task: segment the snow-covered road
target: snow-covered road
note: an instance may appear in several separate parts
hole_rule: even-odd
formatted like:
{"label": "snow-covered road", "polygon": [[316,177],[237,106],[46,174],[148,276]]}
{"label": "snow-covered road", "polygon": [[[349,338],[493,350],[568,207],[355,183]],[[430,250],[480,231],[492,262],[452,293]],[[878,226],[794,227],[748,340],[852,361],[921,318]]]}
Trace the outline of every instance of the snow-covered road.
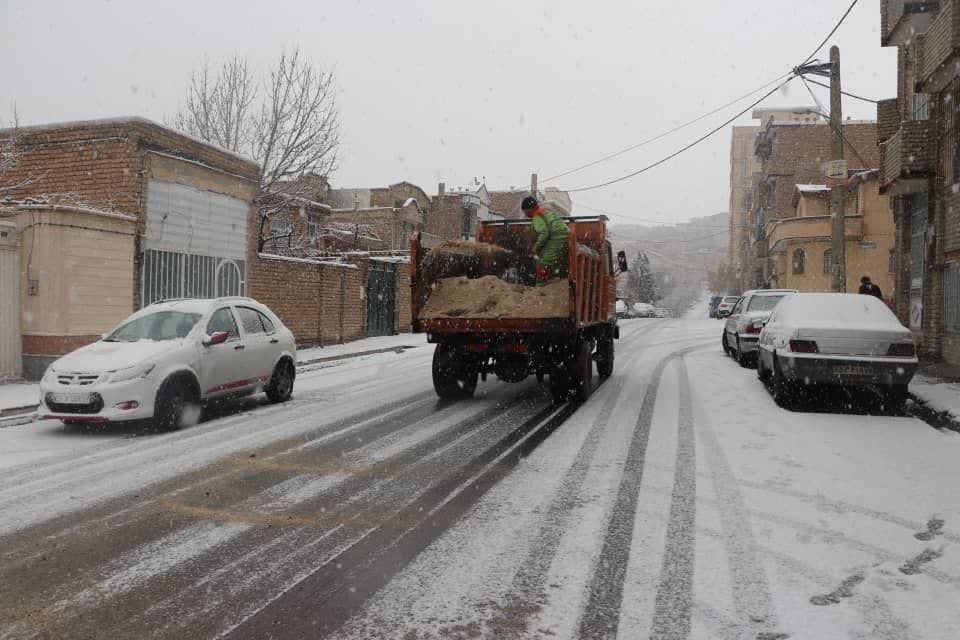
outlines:
{"label": "snow-covered road", "polygon": [[440,403],[431,390],[428,347],[308,367],[299,375],[295,400],[279,407],[248,400],[219,410],[198,426],[173,434],[149,435],[130,427],[104,433],[69,430],[49,422],[0,429],[0,638],[60,637],[405,638],[809,638],[952,639],[960,637],[960,497],[960,435],[938,431],[915,419],[866,415],[869,407],[830,412],[785,411],[775,405],[754,374],[722,356],[719,322],[698,320],[639,320],[623,323],[615,373],[584,405],[555,407],[534,381],[511,386],[490,379],[470,402]]}

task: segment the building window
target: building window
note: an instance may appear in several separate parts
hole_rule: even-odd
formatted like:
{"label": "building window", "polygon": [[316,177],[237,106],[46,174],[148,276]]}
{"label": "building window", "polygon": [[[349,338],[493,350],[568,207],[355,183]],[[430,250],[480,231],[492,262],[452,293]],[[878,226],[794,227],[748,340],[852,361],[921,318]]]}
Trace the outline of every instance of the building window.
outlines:
{"label": "building window", "polygon": [[793,252],[792,271],[795,275],[803,274],[805,267],[805,254],[804,250],[798,248]]}
{"label": "building window", "polygon": [[824,251],[823,258],[823,273],[828,274],[832,273],[833,269],[832,249],[828,249]]}
{"label": "building window", "polygon": [[917,93],[913,95],[912,106],[912,119],[915,121],[924,121],[929,119],[929,94],[923,93]]}

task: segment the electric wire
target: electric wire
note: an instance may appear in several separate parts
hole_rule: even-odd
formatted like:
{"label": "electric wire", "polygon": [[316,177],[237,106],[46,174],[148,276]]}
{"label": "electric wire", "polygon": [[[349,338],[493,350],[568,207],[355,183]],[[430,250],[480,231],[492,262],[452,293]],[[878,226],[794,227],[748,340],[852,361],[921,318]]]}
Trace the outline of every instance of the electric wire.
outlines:
{"label": "electric wire", "polygon": [[569,170],[546,178],[540,181],[544,184],[597,165],[658,141],[672,134],[699,122],[728,108],[760,92],[774,84],[782,81],[790,75],[789,73],[781,76],[711,111],[657,135],[588,163]]}
{"label": "electric wire", "polygon": [[629,174],[595,185],[567,190],[568,193],[574,193],[595,190],[609,186],[637,176],[661,165],[689,150],[722,130],[788,84],[795,78],[795,74],[791,73],[787,80],[772,89],[750,105],[704,135],[680,149],[657,161]]}

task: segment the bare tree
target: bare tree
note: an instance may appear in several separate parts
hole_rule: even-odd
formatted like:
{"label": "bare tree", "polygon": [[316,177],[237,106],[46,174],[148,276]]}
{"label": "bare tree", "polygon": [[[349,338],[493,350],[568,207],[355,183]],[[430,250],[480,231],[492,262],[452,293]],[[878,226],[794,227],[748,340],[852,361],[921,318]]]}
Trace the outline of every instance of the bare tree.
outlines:
{"label": "bare tree", "polygon": [[209,61],[205,61],[199,69],[192,74],[185,102],[173,120],[173,125],[180,130],[234,152],[245,151],[250,142],[252,110],[257,93],[255,81],[245,60],[235,57],[223,63],[218,72],[212,69]]}
{"label": "bare tree", "polygon": [[[263,230],[271,217],[289,208],[296,199],[306,197],[309,188],[306,182],[298,179],[310,174],[327,177],[336,169],[340,134],[340,124],[334,73],[310,62],[296,49],[283,53],[264,81],[256,81],[246,61],[236,56],[226,62],[215,73],[206,62],[192,77],[185,102],[173,120],[174,125],[188,133],[229,150],[246,153],[261,165],[260,206],[260,246],[274,238],[263,238]],[[276,238],[288,237],[286,233]]]}
{"label": "bare tree", "polygon": [[31,184],[34,180],[29,176],[21,175],[18,170],[22,154],[19,145],[19,118],[15,109],[11,124],[4,132],[0,132],[0,197]]}

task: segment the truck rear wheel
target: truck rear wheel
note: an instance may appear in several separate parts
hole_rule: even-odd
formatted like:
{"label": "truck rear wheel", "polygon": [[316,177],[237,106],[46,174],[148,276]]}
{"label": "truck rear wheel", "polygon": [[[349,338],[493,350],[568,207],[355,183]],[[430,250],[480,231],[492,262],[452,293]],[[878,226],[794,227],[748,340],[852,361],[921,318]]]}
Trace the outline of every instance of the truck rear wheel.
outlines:
{"label": "truck rear wheel", "polygon": [[607,379],[612,375],[614,367],[615,351],[615,345],[613,337],[604,337],[599,340],[597,346],[596,363],[598,375],[601,380]]}
{"label": "truck rear wheel", "polygon": [[475,358],[451,345],[443,344],[438,344],[434,353],[432,369],[434,388],[439,397],[445,399],[461,399],[471,397],[474,393],[477,385],[479,373]]}
{"label": "truck rear wheel", "polygon": [[555,404],[562,404],[569,398],[571,382],[569,373],[562,362],[553,368],[550,373],[550,389],[553,400]]}
{"label": "truck rear wheel", "polygon": [[593,347],[593,343],[589,341],[585,340],[579,342],[577,346],[574,363],[576,390],[577,398],[582,401],[586,401],[591,394],[592,390],[593,368],[593,359],[592,355]]}

